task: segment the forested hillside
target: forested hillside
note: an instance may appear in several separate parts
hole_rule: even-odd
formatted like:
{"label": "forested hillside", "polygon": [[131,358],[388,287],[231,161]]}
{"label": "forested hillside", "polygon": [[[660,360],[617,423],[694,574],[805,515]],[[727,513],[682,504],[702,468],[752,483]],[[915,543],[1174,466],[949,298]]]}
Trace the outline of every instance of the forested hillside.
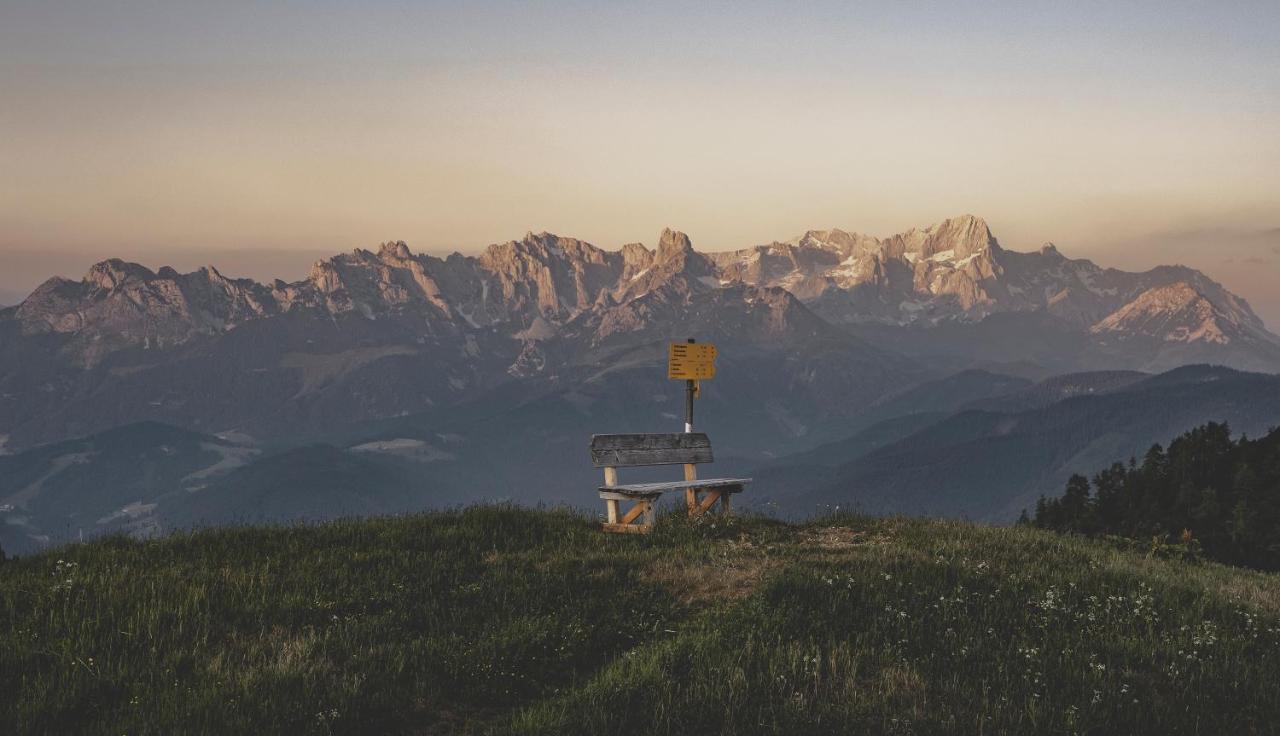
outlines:
{"label": "forested hillside", "polygon": [[1270,570],[1280,569],[1280,428],[1255,441],[1244,436],[1233,440],[1227,423],[1208,423],[1174,439],[1167,449],[1153,445],[1140,462],[1116,463],[1089,479],[1078,474],[1070,479],[1062,497],[1038,501],[1033,522],[1038,527],[1096,535],[1109,534],[1151,540],[1156,547],[1166,542],[1183,545],[1188,553],[1203,552],[1216,560]]}

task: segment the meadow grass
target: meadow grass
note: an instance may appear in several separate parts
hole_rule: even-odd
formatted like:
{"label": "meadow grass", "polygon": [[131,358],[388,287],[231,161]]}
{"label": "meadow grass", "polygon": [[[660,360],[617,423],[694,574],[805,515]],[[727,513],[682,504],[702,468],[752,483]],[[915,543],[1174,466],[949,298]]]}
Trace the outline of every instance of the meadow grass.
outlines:
{"label": "meadow grass", "polygon": [[651,536],[603,535],[587,517],[568,511],[480,507],[465,510],[310,526],[209,530],[143,542],[116,537],[0,564],[0,721],[20,733],[826,733],[1268,733],[1280,729],[1280,576],[1207,564],[1155,559],[1097,542],[1025,528],[984,527],[958,522],[840,516],[794,525],[752,516],[692,523],[668,516]]}

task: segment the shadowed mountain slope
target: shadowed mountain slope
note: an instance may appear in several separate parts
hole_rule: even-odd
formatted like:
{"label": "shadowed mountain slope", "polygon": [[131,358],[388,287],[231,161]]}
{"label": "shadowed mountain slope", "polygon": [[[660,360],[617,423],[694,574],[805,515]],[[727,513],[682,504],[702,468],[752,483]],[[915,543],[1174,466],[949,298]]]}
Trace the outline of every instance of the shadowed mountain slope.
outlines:
{"label": "shadowed mountain slope", "polygon": [[1191,366],[1138,381],[1116,391],[1072,397],[1040,407],[1011,411],[968,409],[924,428],[896,442],[834,466],[820,487],[810,487],[787,499],[800,513],[821,506],[838,504],[875,513],[907,513],[1010,520],[1041,495],[1056,495],[1071,474],[1096,472],[1119,458],[1139,456],[1154,444],[1207,421],[1228,422],[1234,431],[1257,435],[1280,423],[1280,376],[1243,373],[1223,368]]}

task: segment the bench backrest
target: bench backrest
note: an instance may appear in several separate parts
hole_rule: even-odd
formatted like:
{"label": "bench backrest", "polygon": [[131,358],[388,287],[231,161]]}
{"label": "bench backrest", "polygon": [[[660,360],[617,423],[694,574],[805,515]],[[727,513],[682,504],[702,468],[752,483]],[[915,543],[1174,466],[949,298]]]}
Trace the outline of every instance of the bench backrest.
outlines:
{"label": "bench backrest", "polygon": [[679,464],[713,463],[712,450],[708,436],[704,433],[672,433],[668,434],[628,434],[592,435],[590,449],[594,467],[622,467]]}

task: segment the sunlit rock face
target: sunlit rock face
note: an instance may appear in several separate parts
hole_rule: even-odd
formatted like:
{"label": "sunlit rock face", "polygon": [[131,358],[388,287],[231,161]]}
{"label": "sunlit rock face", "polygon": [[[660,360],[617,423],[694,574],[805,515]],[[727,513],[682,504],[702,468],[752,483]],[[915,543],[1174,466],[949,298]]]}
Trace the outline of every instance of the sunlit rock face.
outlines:
{"label": "sunlit rock face", "polygon": [[[1144,273],[1131,273],[1098,267],[1090,261],[1068,259],[1050,243],[1035,252],[1022,253],[1003,249],[983,219],[966,215],[882,239],[837,230],[811,231],[794,240],[713,256],[723,280],[784,287],[808,303],[823,317],[835,323],[877,323],[925,326],[945,321],[976,321],[998,312],[1045,311],[1076,327],[1090,329],[1152,289],[1181,284],[1219,311],[1231,330],[1240,329],[1264,338],[1267,330],[1246,303],[1197,271],[1181,267],[1160,267]],[[1161,336],[1181,340],[1218,339],[1190,328],[1175,336],[1167,330]],[[1111,321],[1107,330],[1143,332],[1137,321]],[[1148,298],[1147,311],[1160,308]]]}
{"label": "sunlit rock face", "polygon": [[664,229],[653,251],[636,242],[610,252],[580,240],[543,232],[489,247],[477,258],[455,254],[445,258],[414,254],[403,241],[385,242],[375,251],[360,249],[316,263],[304,281],[266,286],[244,279],[226,279],[211,266],[186,275],[165,267],[157,273],[139,265],[110,259],[94,266],[79,283],[55,278],[38,288],[15,312],[26,333],[72,333],[99,344],[85,350],[87,363],[120,346],[142,343],[162,346],[231,328],[241,322],[308,308],[333,315],[353,313],[367,319],[414,312],[435,330],[493,328],[515,335],[537,325],[537,335],[590,310],[610,309],[664,288],[689,295],[739,284],[785,289],[829,322],[929,325],[945,321],[975,321],[997,312],[1044,311],[1072,325],[1099,334],[1139,334],[1171,341],[1228,343],[1234,338],[1271,339],[1261,322],[1245,302],[1200,273],[1183,267],[1160,267],[1144,273],[1128,273],[1063,256],[1052,244],[1027,254],[1003,249],[983,219],[966,215],[882,239],[838,230],[812,230],[792,240],[721,253],[699,254],[686,234]]}

